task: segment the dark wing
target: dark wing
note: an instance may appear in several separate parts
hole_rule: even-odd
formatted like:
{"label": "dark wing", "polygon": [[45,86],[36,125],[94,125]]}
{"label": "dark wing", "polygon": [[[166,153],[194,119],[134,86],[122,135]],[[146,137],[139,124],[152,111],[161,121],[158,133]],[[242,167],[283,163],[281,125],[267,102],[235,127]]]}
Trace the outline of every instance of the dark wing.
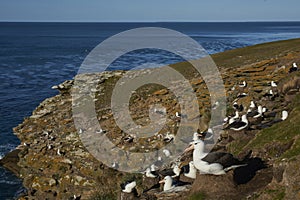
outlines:
{"label": "dark wing", "polygon": [[274,120],[267,122],[261,124],[257,126],[258,129],[262,129],[270,127],[274,124],[282,121],[282,119],[274,119]]}
{"label": "dark wing", "polygon": [[158,175],[159,177],[159,175],[158,171],[151,171],[151,175],[152,174],[157,177]]}
{"label": "dark wing", "polygon": [[228,124],[230,125],[225,128],[229,129],[227,128],[231,129],[229,128],[235,128],[236,129],[244,126],[248,124],[244,122],[239,120],[240,121],[236,121],[231,124]]}
{"label": "dark wing", "polygon": [[230,167],[230,166],[235,165],[244,164],[232,155],[232,154],[224,152],[213,152],[211,153],[210,153],[205,157],[201,160],[208,162],[209,163],[218,163],[222,165],[224,169],[225,168]]}
{"label": "dark wing", "polygon": [[189,164],[187,165],[186,165],[182,167],[183,173],[184,173],[188,174],[190,170]]}
{"label": "dark wing", "polygon": [[249,113],[247,113],[247,117],[253,117],[259,114],[257,110],[253,111]]}
{"label": "dark wing", "polygon": [[191,183],[181,181],[177,181],[173,180],[173,184],[175,187],[180,186],[188,185]]}
{"label": "dark wing", "polygon": [[167,169],[166,169],[158,171],[158,174],[161,176],[165,176],[163,177],[168,176],[172,176],[176,175],[173,171],[173,169],[171,168]]}
{"label": "dark wing", "polygon": [[274,117],[276,116],[277,112],[275,111],[269,111],[271,112],[267,112],[263,113],[263,116],[267,118]]}

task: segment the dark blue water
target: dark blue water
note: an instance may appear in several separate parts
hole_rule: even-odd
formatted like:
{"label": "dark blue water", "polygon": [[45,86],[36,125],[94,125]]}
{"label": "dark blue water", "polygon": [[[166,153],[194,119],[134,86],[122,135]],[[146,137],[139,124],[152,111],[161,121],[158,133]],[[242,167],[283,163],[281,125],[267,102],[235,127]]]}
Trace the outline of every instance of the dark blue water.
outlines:
{"label": "dark blue water", "polygon": [[[0,131],[0,157],[13,149],[19,144],[19,140],[13,135],[12,128],[22,122],[24,117],[30,116],[35,107],[43,100],[58,93],[50,88],[51,86],[72,78],[76,73],[81,63],[87,54],[97,45],[106,38],[125,30],[141,27],[163,27],[173,29],[189,35],[201,44],[210,53],[214,53],[255,44],[266,42],[300,37],[300,22],[275,22],[271,23],[0,23]],[[129,66],[151,61],[167,64],[178,62],[182,59],[171,54],[152,50],[138,51],[118,61],[114,68],[126,68]],[[0,199],[12,199],[21,186],[21,181],[11,174],[2,168],[0,168]]]}

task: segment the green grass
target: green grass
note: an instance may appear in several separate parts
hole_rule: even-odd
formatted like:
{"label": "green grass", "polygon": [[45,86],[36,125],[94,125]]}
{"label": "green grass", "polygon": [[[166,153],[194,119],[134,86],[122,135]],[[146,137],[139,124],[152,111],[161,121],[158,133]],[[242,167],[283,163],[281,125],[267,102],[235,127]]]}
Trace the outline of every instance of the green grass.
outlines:
{"label": "green grass", "polygon": [[228,146],[228,151],[232,153],[234,155],[238,155],[243,149],[247,144],[248,142],[248,140],[238,140],[231,142]]}
{"label": "green grass", "polygon": [[197,193],[190,196],[188,200],[205,200],[206,196],[204,193],[200,192],[201,193]]}
{"label": "green grass", "polygon": [[225,68],[230,67],[235,68],[246,64],[250,64],[264,60],[275,58],[275,57],[280,55],[284,55],[292,51],[300,51],[300,39],[294,39],[290,40],[286,40],[260,44],[248,47],[236,49],[212,55],[213,60],[220,66],[225,67]]}
{"label": "green grass", "polygon": [[272,195],[274,200],[283,200],[285,195],[285,191],[282,189],[278,190],[266,190],[265,192],[271,195]]}
{"label": "green grass", "polygon": [[293,111],[289,113],[289,116],[286,121],[284,121],[274,125],[273,126],[263,130],[259,133],[257,135],[245,148],[252,149],[257,149],[262,148],[267,144],[274,142],[282,144],[286,144],[294,140],[295,140],[294,143],[291,148],[282,154],[280,158],[287,158],[289,159],[300,154],[300,99],[300,95],[298,95],[290,106],[291,110]]}

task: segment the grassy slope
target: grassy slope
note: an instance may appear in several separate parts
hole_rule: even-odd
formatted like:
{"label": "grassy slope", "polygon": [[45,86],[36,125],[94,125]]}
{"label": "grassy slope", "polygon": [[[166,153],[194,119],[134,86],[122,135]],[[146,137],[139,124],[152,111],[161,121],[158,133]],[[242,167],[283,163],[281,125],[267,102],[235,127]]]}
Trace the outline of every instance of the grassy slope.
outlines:
{"label": "grassy slope", "polygon": [[[291,52],[296,51],[300,51],[300,39],[293,39],[291,40],[287,40],[268,43],[256,45],[244,48],[232,50],[217,54],[211,56],[218,65],[227,68],[234,68],[239,66],[274,58],[285,55]],[[239,144],[234,144],[241,146],[237,149],[258,149],[264,147],[264,145],[269,144],[273,142],[286,143],[293,141],[295,139],[292,148],[286,151],[280,158],[292,158],[292,157],[300,154],[300,137],[296,137],[300,134],[300,96],[297,96],[293,102],[290,106],[292,111],[286,121],[276,124],[269,128],[263,130],[248,144],[243,143]]]}
{"label": "grassy slope", "polygon": [[[282,56],[289,54],[291,52],[295,52],[300,51],[300,39],[292,39],[290,40],[286,40],[260,44],[243,48],[231,50],[224,52],[212,55],[212,58],[215,62],[220,68],[230,68],[231,71],[240,66],[252,64],[256,62],[273,59]],[[257,149],[261,148],[265,145],[275,141],[282,143],[286,143],[290,142],[295,139],[295,141],[291,149],[285,152],[280,158],[290,158],[294,156],[300,154],[300,139],[295,138],[300,132],[300,96],[294,100],[291,106],[292,107],[292,111],[289,118],[285,121],[263,130],[248,144],[246,142],[240,141],[234,144],[235,148],[235,152],[233,153],[238,153],[244,149]],[[187,75],[187,77],[195,76],[195,72],[189,63],[183,62],[172,65],[170,65],[181,73]]]}
{"label": "grassy slope", "polygon": [[[290,159],[300,154],[300,99],[300,95],[298,95],[290,106],[292,110],[289,115],[287,120],[280,123],[276,124],[269,128],[263,130],[258,134],[256,136],[245,148],[250,149],[258,149],[262,148],[266,145],[275,142],[281,144],[286,144],[290,142],[294,142],[291,148],[282,154],[279,158],[281,159],[285,158]],[[269,152],[271,156],[275,156],[276,152]]]}
{"label": "grassy slope", "polygon": [[260,44],[248,47],[237,49],[232,50],[212,55],[213,60],[217,63],[218,66],[229,67],[234,67],[232,68],[239,66],[249,64],[260,61],[274,58],[278,56],[284,55],[292,51],[300,51],[300,39],[294,39],[290,40],[287,40]]}
{"label": "grassy slope", "polygon": [[[300,39],[292,39],[288,40],[278,41],[260,44],[242,48],[235,49],[211,55],[213,60],[219,68],[231,68],[233,71],[237,67],[244,65],[253,64],[253,63],[274,58],[285,55],[292,51],[300,51]],[[191,64],[187,62],[182,62],[174,64],[169,65],[188,78],[194,77],[198,76],[197,71],[193,68]]]}

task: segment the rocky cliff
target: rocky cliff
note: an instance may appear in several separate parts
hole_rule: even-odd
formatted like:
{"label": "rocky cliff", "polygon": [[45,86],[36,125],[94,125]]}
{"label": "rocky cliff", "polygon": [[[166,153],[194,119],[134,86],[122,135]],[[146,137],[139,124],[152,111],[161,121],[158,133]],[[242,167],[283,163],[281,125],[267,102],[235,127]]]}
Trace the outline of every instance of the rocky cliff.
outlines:
{"label": "rocky cliff", "polygon": [[[118,198],[125,199],[248,199],[300,199],[300,174],[299,170],[300,162],[300,96],[299,92],[300,82],[300,72],[289,73],[289,69],[294,62],[300,64],[300,40],[290,40],[254,46],[230,51],[218,54],[212,56],[218,66],[221,73],[226,87],[228,103],[227,114],[234,115],[232,104],[238,94],[245,92],[248,96],[237,100],[238,104],[248,106],[252,100],[268,109],[264,121],[250,122],[251,126],[247,130],[239,131],[225,130],[214,147],[214,151],[228,151],[241,158],[251,150],[253,158],[258,158],[265,163],[265,167],[257,169],[253,173],[235,170],[223,176],[199,175],[187,191],[168,193],[162,193],[160,189],[148,190],[156,183],[151,183],[143,178],[141,174],[132,174],[121,172],[100,162],[92,156],[82,143],[79,136],[79,131],[75,128],[72,110],[72,100],[71,91],[74,81],[67,81],[53,88],[60,90],[59,94],[43,101],[24,122],[15,128],[14,132],[22,142],[17,150],[1,160],[1,164],[16,173],[23,181],[24,186],[29,192],[22,199],[114,199]],[[118,147],[135,151],[145,151],[162,147],[166,143],[163,139],[167,133],[176,133],[177,119],[174,119],[175,112],[180,110],[180,106],[173,93],[166,88],[156,85],[149,85],[139,88],[131,97],[131,116],[140,126],[147,125],[149,118],[148,114],[149,106],[159,102],[165,107],[169,116],[167,125],[160,133],[162,137],[153,136],[148,140],[142,140],[130,142],[125,141],[127,135],[122,132],[115,123],[109,105],[113,87],[125,72],[121,71],[87,75],[83,78],[88,82],[99,81],[94,101],[98,120],[102,127],[106,130],[106,134]],[[188,63],[179,63],[171,66],[189,79],[198,100],[200,121],[198,129],[203,130],[208,129],[208,122],[210,118],[210,97],[204,81],[191,67]],[[120,184],[129,179],[137,179],[137,196],[127,196],[121,193]],[[258,125],[280,118],[282,110],[287,110],[289,114],[287,120],[275,124],[269,127],[262,127]],[[275,81],[278,85],[274,90],[277,96],[271,99],[266,95],[270,89],[270,81]],[[241,88],[237,85],[244,80],[248,82],[246,88]],[[182,161],[186,163],[192,158],[186,154]],[[135,71],[137,76],[148,70]],[[255,162],[250,170],[256,167]]]}

